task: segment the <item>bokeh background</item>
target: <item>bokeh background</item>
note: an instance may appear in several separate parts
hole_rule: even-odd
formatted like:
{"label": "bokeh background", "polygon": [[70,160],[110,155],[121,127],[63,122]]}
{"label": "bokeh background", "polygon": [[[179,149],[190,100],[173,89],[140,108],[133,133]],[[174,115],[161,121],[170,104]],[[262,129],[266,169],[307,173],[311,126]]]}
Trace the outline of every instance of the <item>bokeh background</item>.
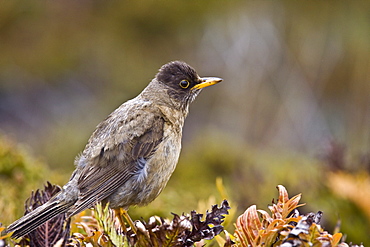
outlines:
{"label": "bokeh background", "polygon": [[[227,196],[238,215],[253,203],[264,209],[277,196],[275,186],[282,183],[292,195],[302,193],[303,212],[324,211],[323,226],[331,232],[340,224],[340,231],[347,235],[347,242],[370,244],[370,1],[360,1],[174,1],[17,1],[1,1],[0,10],[0,221],[7,224],[22,214],[24,201],[32,190],[42,187],[46,180],[62,185],[67,181],[74,168],[74,158],[83,148],[96,125],[123,102],[137,95],[153,77],[162,64],[172,60],[183,60],[190,64],[203,76],[218,76],[224,79],[223,83],[205,90],[192,105],[184,130],[183,149],[179,164],[167,187],[156,201],[144,208],[134,208],[129,211],[133,218],[147,217],[153,214],[171,218],[170,212],[180,213],[199,208],[206,208]],[[217,187],[216,178],[222,178],[226,195]]]}

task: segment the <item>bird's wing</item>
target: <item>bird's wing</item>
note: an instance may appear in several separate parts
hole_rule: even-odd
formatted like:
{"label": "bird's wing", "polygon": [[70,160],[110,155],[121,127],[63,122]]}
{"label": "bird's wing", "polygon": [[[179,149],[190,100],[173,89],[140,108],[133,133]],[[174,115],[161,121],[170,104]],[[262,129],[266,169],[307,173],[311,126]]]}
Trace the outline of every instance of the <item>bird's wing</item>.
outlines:
{"label": "bird's wing", "polygon": [[[117,114],[112,114],[103,122],[97,128],[90,139],[87,148],[94,150],[89,152],[95,155],[86,161],[87,163],[82,170],[78,180],[78,186],[80,193],[79,198],[70,214],[73,215],[86,209],[93,206],[96,202],[102,201],[113,193],[142,168],[142,162],[152,156],[158,145],[163,140],[163,132],[165,121],[163,116],[160,112],[137,111],[132,111],[128,114],[124,114],[121,119],[117,117]],[[126,109],[127,113],[130,109]]]}

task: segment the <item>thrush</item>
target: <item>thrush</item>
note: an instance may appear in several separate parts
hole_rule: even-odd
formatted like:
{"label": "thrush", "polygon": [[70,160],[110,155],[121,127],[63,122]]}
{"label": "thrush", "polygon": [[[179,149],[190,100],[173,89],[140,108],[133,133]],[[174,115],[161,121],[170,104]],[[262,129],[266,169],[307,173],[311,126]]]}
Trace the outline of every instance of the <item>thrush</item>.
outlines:
{"label": "thrush", "polygon": [[133,205],[145,205],[153,201],[160,193],[166,185],[176,166],[180,155],[183,123],[188,113],[190,104],[204,88],[221,82],[222,78],[210,77],[200,77],[194,69],[186,63],[178,61],[173,61],[162,66],[156,76],[138,96],[122,104],[97,126],[90,138],[83,152],[76,158],[75,163],[76,168],[67,184],[63,186],[62,191],[46,203],[9,225],[6,232],[13,232],[12,236],[16,238],[26,235],[47,221],[60,214],[65,214],[70,217],[84,210],[92,207],[99,202],[109,203],[109,207],[116,209],[121,208],[126,209]]}

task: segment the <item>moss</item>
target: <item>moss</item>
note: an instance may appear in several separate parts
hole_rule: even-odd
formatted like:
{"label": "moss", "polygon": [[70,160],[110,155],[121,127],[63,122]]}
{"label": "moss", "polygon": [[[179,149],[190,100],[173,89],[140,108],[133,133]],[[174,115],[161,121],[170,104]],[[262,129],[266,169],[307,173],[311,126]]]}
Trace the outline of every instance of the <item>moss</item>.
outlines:
{"label": "moss", "polygon": [[7,224],[11,222],[15,219],[23,215],[24,210],[23,206],[26,199],[29,195],[31,191],[41,187],[46,180],[47,177],[53,177],[53,180],[59,180],[60,176],[50,172],[45,164],[39,160],[35,159],[25,147],[18,144],[6,137],[0,134],[0,178],[1,182],[0,187],[0,209],[1,221],[3,224]]}

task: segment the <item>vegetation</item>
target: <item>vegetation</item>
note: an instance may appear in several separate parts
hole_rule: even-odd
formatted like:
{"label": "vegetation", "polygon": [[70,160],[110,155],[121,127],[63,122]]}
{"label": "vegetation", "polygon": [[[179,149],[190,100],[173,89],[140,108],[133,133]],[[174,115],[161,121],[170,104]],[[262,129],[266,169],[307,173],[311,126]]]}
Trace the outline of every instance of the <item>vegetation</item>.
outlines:
{"label": "vegetation", "polygon": [[[232,196],[226,192],[230,189],[225,188],[221,179],[217,179],[215,193],[209,200],[198,205],[199,209],[188,214],[173,214],[173,220],[168,219],[168,213],[174,211],[168,206],[158,212],[163,216],[143,216],[139,214],[144,210],[152,211],[157,205],[164,205],[169,195],[161,197],[147,207],[132,209],[134,219],[143,219],[134,221],[126,214],[122,214],[125,221],[120,221],[107,206],[98,205],[94,210],[86,210],[65,223],[64,214],[49,223],[52,227],[42,227],[35,232],[18,241],[8,239],[9,235],[1,237],[12,246],[19,244],[23,246],[47,246],[51,243],[56,246],[87,246],[89,242],[93,246],[201,246],[205,244],[209,246],[347,246],[344,241],[352,232],[347,230],[352,226],[340,225],[335,208],[325,208],[321,196],[325,196],[326,201],[335,201],[346,208],[348,214],[358,218],[364,225],[353,230],[361,238],[366,239],[366,229],[369,223],[369,212],[367,204],[369,181],[369,175],[364,171],[355,176],[343,168],[347,166],[343,146],[333,144],[331,151],[326,156],[327,171],[325,176],[327,177],[326,192],[322,194],[317,194],[315,198],[307,197],[313,206],[308,205],[302,208],[315,208],[320,204],[323,208],[324,214],[320,211],[316,213],[300,213],[297,208],[304,205],[299,203],[301,194],[289,198],[287,191],[284,186],[278,186],[279,198],[268,207],[271,214],[264,210],[257,210],[255,205],[249,206],[246,211],[237,217],[237,207],[240,211],[244,205],[233,198],[237,191],[235,188]],[[2,154],[0,162],[2,168],[1,173],[3,183],[1,187],[2,196],[0,202],[2,206],[1,222],[10,222],[19,216],[20,207],[23,203],[20,195],[25,192],[31,185],[35,186],[43,179],[41,175],[52,174],[38,161],[33,158],[22,148],[7,139],[2,138],[1,145]],[[58,186],[52,186],[49,182],[42,191],[32,192],[31,196],[25,203],[26,212],[42,204],[60,190]],[[322,220],[334,218],[336,223],[332,234],[320,224]],[[230,205],[225,201],[206,210],[217,198],[229,199]],[[17,178],[18,183],[10,183]],[[36,173],[35,168],[43,174]],[[200,215],[197,211],[206,212]],[[352,224],[359,224],[354,220]],[[183,189],[178,189],[181,194]],[[5,230],[4,225],[0,230]],[[189,195],[184,193],[185,198]],[[342,218],[348,217],[343,214]],[[245,187],[249,186],[247,182]]]}
{"label": "vegetation", "polygon": [[[108,205],[103,207],[100,203],[94,208],[92,215],[88,216],[83,212],[73,218],[73,222],[66,220],[64,214],[60,215],[31,233],[23,237],[16,242],[7,238],[12,236],[9,234],[0,238],[10,241],[12,246],[56,246],[71,246],[75,247],[88,246],[106,247],[123,246],[202,246],[206,244],[210,246],[217,245],[221,247],[276,246],[339,246],[344,247],[349,245],[344,242],[343,233],[330,234],[321,227],[322,212],[301,215],[297,209],[304,204],[298,204],[301,198],[300,194],[290,198],[284,186],[278,185],[279,196],[276,202],[269,206],[270,214],[263,210],[257,210],[255,205],[250,206],[243,214],[238,217],[235,224],[235,232],[231,235],[225,230],[222,224],[230,208],[228,203],[225,199],[219,207],[215,204],[204,216],[194,211],[186,215],[173,214],[173,221],[156,216],[152,216],[147,222],[140,220],[133,221],[127,213],[123,212],[124,221],[122,215],[115,215]],[[35,191],[27,201],[27,211],[40,203],[44,203],[61,190],[57,187],[48,183],[43,191]],[[69,238],[71,225],[73,230]],[[225,237],[218,236],[222,232]],[[1,227],[0,232],[5,229]]]}

